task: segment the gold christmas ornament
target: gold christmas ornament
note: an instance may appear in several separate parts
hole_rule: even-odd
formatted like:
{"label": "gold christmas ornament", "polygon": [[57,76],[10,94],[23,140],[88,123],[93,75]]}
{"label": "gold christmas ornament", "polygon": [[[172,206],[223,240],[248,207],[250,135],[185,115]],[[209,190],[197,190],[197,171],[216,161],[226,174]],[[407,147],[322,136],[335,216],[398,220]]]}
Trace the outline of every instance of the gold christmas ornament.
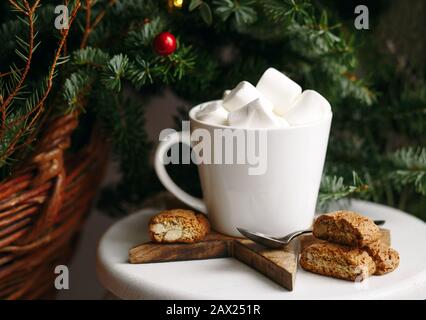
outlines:
{"label": "gold christmas ornament", "polygon": [[182,8],[184,0],[168,0],[168,6],[170,9],[177,8]]}

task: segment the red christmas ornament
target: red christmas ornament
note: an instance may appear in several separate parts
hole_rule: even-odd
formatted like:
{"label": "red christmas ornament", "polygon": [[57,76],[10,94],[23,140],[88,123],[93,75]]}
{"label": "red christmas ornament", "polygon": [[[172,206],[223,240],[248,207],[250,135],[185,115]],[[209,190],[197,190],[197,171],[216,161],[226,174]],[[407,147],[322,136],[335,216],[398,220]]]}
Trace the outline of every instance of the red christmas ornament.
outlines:
{"label": "red christmas ornament", "polygon": [[162,32],[155,37],[153,43],[154,50],[158,55],[165,56],[172,54],[176,49],[176,39],[173,34],[172,34],[168,32]]}

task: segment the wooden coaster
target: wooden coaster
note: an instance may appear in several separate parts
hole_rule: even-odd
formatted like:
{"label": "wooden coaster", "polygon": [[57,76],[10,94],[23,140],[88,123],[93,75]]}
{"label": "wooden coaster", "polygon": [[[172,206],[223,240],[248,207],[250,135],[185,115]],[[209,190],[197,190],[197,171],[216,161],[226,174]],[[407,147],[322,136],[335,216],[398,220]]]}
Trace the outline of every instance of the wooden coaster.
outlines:
{"label": "wooden coaster", "polygon": [[150,242],[142,244],[130,249],[129,254],[129,259],[130,263],[150,263],[191,260],[210,259],[228,257],[230,257],[232,243],[236,238],[226,236],[215,232],[211,232],[202,241],[195,243],[184,243],[162,244]]}
{"label": "wooden coaster", "polygon": [[232,256],[242,262],[253,268],[288,290],[293,291],[297,269],[298,247],[299,241],[292,241],[289,245],[282,249],[268,249],[247,239],[238,239],[233,242],[233,249]]}
{"label": "wooden coaster", "polygon": [[[161,244],[149,242],[137,246],[129,250],[129,260],[131,264],[164,262],[190,260],[211,259],[229,257],[233,257],[253,268],[288,290],[293,291],[297,269],[299,252],[309,245],[322,241],[310,235],[306,235],[299,237],[299,241],[294,241],[286,247],[282,249],[269,249],[255,243],[247,239],[230,237],[218,233],[212,232],[206,236],[203,240],[197,243],[183,244]],[[381,241],[390,246],[390,232],[386,229],[381,229],[382,235]]]}

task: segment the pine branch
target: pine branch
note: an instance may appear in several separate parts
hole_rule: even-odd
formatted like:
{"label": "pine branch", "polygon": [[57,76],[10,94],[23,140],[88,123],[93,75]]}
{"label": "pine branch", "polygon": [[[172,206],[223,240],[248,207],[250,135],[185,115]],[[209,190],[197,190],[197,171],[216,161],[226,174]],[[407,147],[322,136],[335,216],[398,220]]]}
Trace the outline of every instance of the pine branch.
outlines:
{"label": "pine branch", "polygon": [[[57,67],[65,60],[61,57],[61,53],[69,32],[69,28],[62,34],[58,47],[52,60],[51,66],[40,94],[37,90],[28,98],[25,104],[26,108],[25,112],[21,114],[11,121],[2,120],[2,126],[4,126],[1,131],[0,138],[3,138],[6,132],[12,128],[20,127],[15,133],[13,139],[9,142],[7,147],[0,155],[0,162],[5,164],[5,161],[10,155],[29,143],[33,140],[36,133],[34,127],[42,113],[44,108],[44,104],[53,86],[53,79],[56,75]],[[34,47],[30,42],[34,43],[34,30],[35,12],[38,7],[39,1],[35,2],[31,8],[27,2],[23,0],[23,6],[27,9],[28,24],[30,31],[29,57],[23,74],[7,100],[2,105],[2,112],[8,106],[23,88],[23,83],[29,71],[31,59]],[[77,0],[76,4],[71,14],[70,21],[70,26],[75,19],[81,3]],[[20,74],[11,72],[16,77]]]}
{"label": "pine branch", "polygon": [[[68,28],[62,34],[58,47],[52,60],[51,66],[47,78],[47,85],[43,95],[33,109],[31,113],[32,114],[32,118],[30,122],[31,126],[37,119],[39,117],[44,106],[44,102],[45,102],[52,88],[53,83],[53,79],[55,76],[57,67],[60,65],[62,51],[67,39],[69,32],[70,28]],[[75,19],[80,8],[81,4],[79,0],[77,0],[76,4],[70,16],[69,21],[69,25],[70,27]],[[37,111],[34,116],[34,111]]]}
{"label": "pine branch", "polygon": [[165,27],[164,22],[160,17],[156,17],[153,19],[148,21],[142,25],[139,29],[135,30],[131,30],[128,34],[124,42],[127,48],[132,49],[138,49],[143,48],[150,47],[153,40],[155,36],[161,32]]}
{"label": "pine branch", "polygon": [[120,54],[112,57],[108,63],[102,75],[101,80],[102,82],[108,90],[111,90],[116,92],[120,92],[122,87],[122,83],[123,79],[127,76],[128,72],[129,63],[129,59],[126,55]]}
{"label": "pine branch", "polygon": [[105,190],[100,199],[100,205],[108,212],[114,215],[123,214],[126,210],[126,206],[140,202],[146,196],[156,191],[155,184],[154,173],[149,163],[149,153],[152,146],[148,139],[145,129],[144,104],[127,99],[117,97],[113,99],[108,95],[102,94],[102,100],[97,108],[97,112],[105,131],[109,135],[115,157],[120,158],[120,168],[123,176],[121,181],[116,185]]}
{"label": "pine branch", "polygon": [[92,85],[93,81],[93,77],[90,76],[88,72],[78,71],[73,73],[65,80],[63,92],[63,96],[68,106],[67,112],[69,113],[77,111],[79,112],[83,111],[86,104],[86,99],[90,92]]}
{"label": "pine branch", "polygon": [[395,169],[389,173],[390,179],[400,188],[413,185],[416,191],[422,195],[426,195],[426,148],[422,147],[414,148],[411,147],[400,149],[390,156],[390,159],[395,167]]}
{"label": "pine branch", "polygon": [[113,6],[117,3],[117,0],[109,0],[107,6],[102,10],[99,13],[92,22],[92,7],[96,2],[97,1],[89,0],[85,0],[85,8],[84,8],[86,13],[85,26],[83,35],[80,47],[82,49],[86,47],[89,39],[89,37],[92,32],[102,20],[105,16],[107,12],[108,9]]}
{"label": "pine branch", "polygon": [[6,127],[6,113],[8,107],[21,89],[29,72],[31,64],[34,51],[35,27],[34,28],[35,18],[35,11],[37,7],[39,1],[36,1],[33,7],[31,9],[26,1],[24,1],[23,9],[17,2],[10,0],[9,1],[18,11],[22,13],[27,17],[28,21],[28,45],[22,40],[18,37],[17,39],[24,43],[28,47],[28,51],[26,56],[21,53],[17,51],[23,58],[26,62],[24,70],[20,76],[20,78],[14,89],[11,91],[0,107],[1,110],[2,120],[0,140]]}
{"label": "pine branch", "polygon": [[14,0],[8,0],[11,6],[17,11],[24,14],[27,14],[27,11],[28,3],[26,3],[26,7],[23,2],[18,2]]}
{"label": "pine branch", "polygon": [[214,11],[223,21],[227,21],[231,16],[236,25],[238,27],[254,23],[257,19],[257,14],[254,8],[256,1],[252,0],[214,0],[213,3],[216,7]]}
{"label": "pine branch", "polygon": [[136,89],[140,89],[147,84],[152,85],[154,82],[154,78],[161,74],[161,69],[153,63],[151,63],[139,56],[137,56],[134,61],[130,64],[128,72],[128,77],[131,82]]}
{"label": "pine branch", "polygon": [[333,176],[329,176],[325,175],[321,182],[320,190],[318,198],[318,206],[321,208],[325,208],[330,201],[335,201],[339,200],[343,198],[351,197],[355,195],[359,195],[365,193],[369,190],[368,186],[362,181],[356,172],[352,172],[352,178],[353,180],[352,185],[345,185],[342,177]]}
{"label": "pine branch", "polygon": [[98,48],[86,47],[86,48],[75,51],[72,56],[72,64],[77,67],[91,67],[99,69],[102,69],[106,63],[110,60],[109,54],[106,52]]}
{"label": "pine branch", "polygon": [[284,23],[287,25],[294,21],[301,22],[305,19],[311,15],[310,11],[312,8],[311,4],[307,1],[289,0],[263,0],[261,4],[266,15],[271,18],[274,22],[279,23]]}
{"label": "pine branch", "polygon": [[189,46],[180,45],[178,50],[173,54],[163,58],[160,58],[159,63],[163,65],[162,71],[163,77],[163,81],[166,83],[170,83],[175,82],[182,79],[184,76],[186,74],[194,68],[195,64],[196,57],[191,47]]}

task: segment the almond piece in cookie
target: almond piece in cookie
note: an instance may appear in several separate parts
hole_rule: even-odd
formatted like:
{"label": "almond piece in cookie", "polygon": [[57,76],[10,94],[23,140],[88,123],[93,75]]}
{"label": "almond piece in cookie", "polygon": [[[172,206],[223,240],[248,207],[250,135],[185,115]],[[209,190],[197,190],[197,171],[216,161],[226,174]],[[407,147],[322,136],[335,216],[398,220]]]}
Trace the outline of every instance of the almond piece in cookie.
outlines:
{"label": "almond piece in cookie", "polygon": [[313,227],[313,233],[315,237],[332,242],[344,245],[362,247],[379,239],[381,235],[380,230],[375,224],[373,220],[367,217],[361,215],[355,212],[347,211],[342,210],[322,215],[315,220]]}
{"label": "almond piece in cookie", "polygon": [[300,262],[302,268],[308,271],[323,275],[350,281],[361,281],[373,274],[376,270],[375,264],[373,260],[366,251],[356,248],[330,243],[323,242],[325,243],[316,243],[309,246],[302,251]]}
{"label": "almond piece in cookie", "polygon": [[202,240],[210,230],[210,224],[206,217],[202,214],[190,210],[180,209],[174,209],[161,212],[151,218],[149,225],[149,229],[152,241],[160,243],[174,243],[178,242],[185,243],[193,243]]}
{"label": "almond piece in cookie", "polygon": [[400,260],[398,252],[392,248],[391,248],[384,244],[380,240],[375,242],[371,243],[363,248],[373,259],[376,265],[376,270],[375,275],[382,275],[391,272],[397,268]]}

